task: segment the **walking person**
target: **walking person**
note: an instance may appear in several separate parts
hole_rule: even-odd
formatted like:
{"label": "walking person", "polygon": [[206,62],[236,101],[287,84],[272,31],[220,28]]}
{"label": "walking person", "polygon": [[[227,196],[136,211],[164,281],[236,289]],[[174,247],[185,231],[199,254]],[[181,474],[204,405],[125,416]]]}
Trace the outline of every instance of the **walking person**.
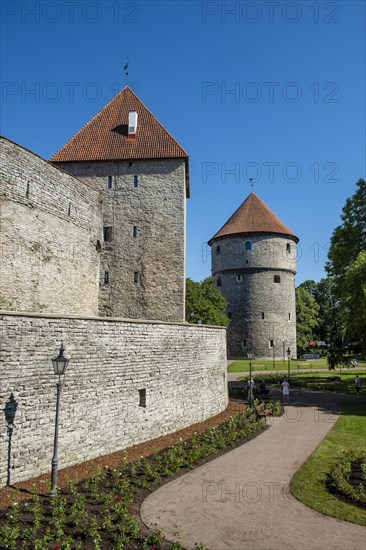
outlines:
{"label": "walking person", "polygon": [[252,402],[253,402],[254,398],[254,380],[253,378],[249,378],[247,382],[247,392],[248,392],[247,396],[249,401]]}
{"label": "walking person", "polygon": [[282,387],[284,402],[289,402],[289,397],[290,391],[289,389],[290,385],[286,377],[282,383]]}
{"label": "walking person", "polygon": [[355,383],[355,389],[357,396],[358,400],[360,397],[361,385],[362,385],[360,377],[357,375],[356,374]]}

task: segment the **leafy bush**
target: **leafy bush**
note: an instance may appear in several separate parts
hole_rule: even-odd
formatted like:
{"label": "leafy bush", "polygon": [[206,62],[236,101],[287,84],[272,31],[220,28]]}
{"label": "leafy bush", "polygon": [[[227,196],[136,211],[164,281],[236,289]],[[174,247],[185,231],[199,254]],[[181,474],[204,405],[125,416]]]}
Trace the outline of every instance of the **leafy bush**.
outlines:
{"label": "leafy bush", "polygon": [[[328,476],[327,485],[328,489],[355,504],[363,507],[366,506],[366,449],[346,451],[340,459],[338,463],[333,466]],[[360,471],[360,478],[356,481],[353,474],[356,469]]]}

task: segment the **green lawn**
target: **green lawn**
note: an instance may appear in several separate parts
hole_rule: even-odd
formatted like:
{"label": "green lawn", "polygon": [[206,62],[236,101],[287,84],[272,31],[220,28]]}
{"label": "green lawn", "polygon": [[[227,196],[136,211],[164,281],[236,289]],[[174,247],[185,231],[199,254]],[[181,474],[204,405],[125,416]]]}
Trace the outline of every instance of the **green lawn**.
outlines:
{"label": "green lawn", "polygon": [[366,511],[341,501],[326,490],[325,483],[328,472],[345,450],[361,448],[365,448],[366,419],[365,414],[365,403],[354,401],[343,406],[342,414],[337,423],[315,451],[295,474],[290,483],[290,488],[293,495],[308,506],[326,515],[366,526]]}
{"label": "green lawn", "polygon": [[[361,379],[362,385],[361,394],[365,395],[366,389],[366,370],[359,370],[355,371],[352,369],[349,370],[345,369],[341,373],[332,371],[320,372],[291,372],[290,386],[295,387],[303,387],[314,390],[321,391],[332,391],[344,393],[355,393],[354,387],[354,383],[356,372]],[[272,371],[267,374],[259,374],[255,376],[255,381],[258,383],[262,381],[270,385],[276,386],[282,383],[284,375]],[[341,380],[332,382],[326,379],[333,376],[341,377]],[[239,377],[243,379],[248,377]]]}
{"label": "green lawn", "polygon": [[[317,360],[309,361],[304,361],[290,360],[290,370],[313,369],[319,369],[328,368],[327,364],[326,359],[321,359]],[[275,361],[274,368],[273,367],[273,361],[263,361],[257,360],[252,362],[252,370],[256,371],[267,370],[282,370],[286,371],[288,368],[288,362],[280,361]],[[244,372],[249,371],[249,360],[238,360],[229,365],[228,372]]]}
{"label": "green lawn", "polygon": [[[308,373],[293,373],[291,380],[296,384],[302,387],[306,387],[310,389],[332,391],[344,393],[355,393],[354,386],[354,381],[357,373],[362,382],[362,393],[364,394],[366,390],[366,378],[365,380],[366,371],[357,370],[357,371],[345,369],[341,373],[337,372],[328,371],[325,373],[320,372]],[[338,376],[342,379],[336,382],[328,382],[327,377]]]}

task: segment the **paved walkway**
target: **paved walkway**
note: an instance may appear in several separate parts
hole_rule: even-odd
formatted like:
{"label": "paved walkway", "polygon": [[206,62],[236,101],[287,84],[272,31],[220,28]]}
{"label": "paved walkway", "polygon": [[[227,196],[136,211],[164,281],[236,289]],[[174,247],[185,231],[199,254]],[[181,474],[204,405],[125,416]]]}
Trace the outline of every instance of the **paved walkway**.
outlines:
{"label": "paved walkway", "polygon": [[282,418],[270,418],[271,427],[254,439],[160,488],[146,499],[141,508],[142,519],[148,526],[161,528],[170,537],[178,529],[182,535],[186,548],[194,548],[195,542],[201,542],[211,550],[363,550],[366,546],[366,528],[325,516],[309,508],[292,497],[289,491],[289,483],[293,475],[331,429],[339,416],[339,403],[352,397],[346,395],[294,390],[291,393],[291,402]]}

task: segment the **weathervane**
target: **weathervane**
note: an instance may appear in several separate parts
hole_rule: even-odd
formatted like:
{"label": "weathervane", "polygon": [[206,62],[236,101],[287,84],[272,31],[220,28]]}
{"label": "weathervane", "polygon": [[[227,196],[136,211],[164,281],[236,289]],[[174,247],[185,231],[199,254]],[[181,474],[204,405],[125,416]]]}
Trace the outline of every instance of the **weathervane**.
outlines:
{"label": "weathervane", "polygon": [[249,178],[249,182],[251,182],[251,184],[252,194],[254,191],[254,185],[253,178]]}
{"label": "weathervane", "polygon": [[124,72],[125,70],[126,80],[126,86],[128,83],[128,78],[129,74],[128,70],[129,62],[129,58],[127,58],[127,61],[123,68]]}

